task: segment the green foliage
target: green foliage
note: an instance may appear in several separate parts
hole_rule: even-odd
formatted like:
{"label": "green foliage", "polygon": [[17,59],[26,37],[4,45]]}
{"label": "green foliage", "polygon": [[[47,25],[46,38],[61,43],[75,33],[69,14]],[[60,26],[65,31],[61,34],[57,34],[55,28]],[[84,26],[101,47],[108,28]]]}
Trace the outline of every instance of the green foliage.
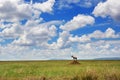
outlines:
{"label": "green foliage", "polygon": [[43,80],[41,79],[50,80],[120,80],[120,61],[78,61],[81,63],[77,65],[72,64],[68,64],[72,61],[23,61],[17,61],[15,62],[0,62],[0,80],[20,80]]}

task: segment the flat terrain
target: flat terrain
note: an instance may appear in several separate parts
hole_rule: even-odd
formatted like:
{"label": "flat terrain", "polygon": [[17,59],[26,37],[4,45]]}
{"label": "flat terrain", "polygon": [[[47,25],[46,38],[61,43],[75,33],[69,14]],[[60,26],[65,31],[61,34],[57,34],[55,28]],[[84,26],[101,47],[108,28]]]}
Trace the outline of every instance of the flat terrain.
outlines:
{"label": "flat terrain", "polygon": [[57,60],[58,61],[11,61],[13,62],[7,61],[8,62],[1,61],[0,64],[0,80],[120,80],[120,61],[106,61],[94,60],[88,61],[90,60],[84,61],[79,61],[80,64],[70,64],[71,62],[70,60],[66,61],[62,60],[61,61]]}

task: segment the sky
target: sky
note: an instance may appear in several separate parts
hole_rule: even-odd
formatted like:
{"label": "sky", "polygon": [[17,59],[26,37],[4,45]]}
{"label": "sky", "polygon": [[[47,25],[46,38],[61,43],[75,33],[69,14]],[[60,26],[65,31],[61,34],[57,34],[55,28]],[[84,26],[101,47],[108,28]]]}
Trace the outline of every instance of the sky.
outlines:
{"label": "sky", "polygon": [[77,56],[79,60],[80,59],[89,59],[105,57],[120,57],[120,9],[119,11],[120,5],[120,0],[0,0],[0,60],[42,60],[63,59],[71,59],[71,55]]}

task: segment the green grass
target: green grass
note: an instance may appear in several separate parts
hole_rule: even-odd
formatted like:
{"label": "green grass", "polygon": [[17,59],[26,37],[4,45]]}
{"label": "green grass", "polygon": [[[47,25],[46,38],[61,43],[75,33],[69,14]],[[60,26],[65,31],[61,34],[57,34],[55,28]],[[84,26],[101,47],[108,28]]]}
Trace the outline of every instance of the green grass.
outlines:
{"label": "green grass", "polygon": [[79,61],[80,63],[81,64],[77,65],[68,64],[72,61],[26,61],[22,62],[24,61],[5,62],[0,62],[0,80],[120,80],[120,61],[98,61],[92,60],[94,61]]}

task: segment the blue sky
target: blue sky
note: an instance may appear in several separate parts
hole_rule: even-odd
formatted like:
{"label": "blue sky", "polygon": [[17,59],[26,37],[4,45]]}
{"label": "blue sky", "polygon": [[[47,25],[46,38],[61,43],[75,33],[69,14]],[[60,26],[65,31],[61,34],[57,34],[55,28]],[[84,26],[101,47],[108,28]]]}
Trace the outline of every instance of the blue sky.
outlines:
{"label": "blue sky", "polygon": [[103,57],[120,57],[120,13],[119,9],[120,5],[120,0],[2,0],[4,1],[0,1],[0,60],[39,60],[60,59],[71,59],[70,56],[73,55],[77,56],[80,59],[89,59]]}

